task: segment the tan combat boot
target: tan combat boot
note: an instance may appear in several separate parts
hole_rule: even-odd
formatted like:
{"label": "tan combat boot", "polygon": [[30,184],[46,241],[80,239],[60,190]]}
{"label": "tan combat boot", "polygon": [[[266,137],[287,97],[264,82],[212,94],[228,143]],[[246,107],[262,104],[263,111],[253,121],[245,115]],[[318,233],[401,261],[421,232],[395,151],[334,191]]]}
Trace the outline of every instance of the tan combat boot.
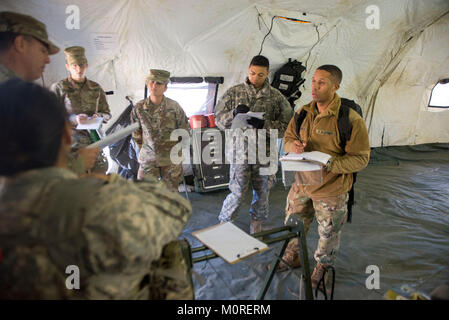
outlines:
{"label": "tan combat boot", "polygon": [[258,233],[262,231],[262,220],[255,220],[251,219],[250,228],[250,234],[253,234]]}
{"label": "tan combat boot", "polygon": [[[293,243],[289,243],[285,251],[281,261],[279,263],[276,269],[276,272],[282,272],[290,269],[289,268],[289,267],[293,269],[301,267],[301,263],[299,255],[299,249],[297,245]],[[268,265],[268,271],[272,265]],[[286,265],[288,264],[289,266]]]}

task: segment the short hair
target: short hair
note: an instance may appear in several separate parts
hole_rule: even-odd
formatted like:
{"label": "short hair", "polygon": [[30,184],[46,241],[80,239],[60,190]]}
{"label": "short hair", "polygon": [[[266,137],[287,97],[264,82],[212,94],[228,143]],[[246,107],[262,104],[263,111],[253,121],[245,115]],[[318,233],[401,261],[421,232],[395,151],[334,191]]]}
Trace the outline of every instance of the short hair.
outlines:
{"label": "short hair", "polygon": [[9,50],[14,42],[15,38],[19,35],[18,33],[8,32],[0,32],[0,52],[3,52]]}
{"label": "short hair", "polygon": [[55,165],[61,145],[61,140],[68,117],[66,109],[53,93],[38,85],[15,78],[0,85],[0,143],[2,150],[0,157],[0,175],[10,176],[27,170],[48,167]]}
{"label": "short hair", "polygon": [[319,67],[318,66],[317,70],[322,70],[326,71],[330,73],[332,78],[333,78],[335,83],[340,84],[342,80],[342,72],[337,66],[333,65],[323,65]]}
{"label": "short hair", "polygon": [[266,57],[261,55],[258,55],[253,57],[250,63],[250,66],[259,66],[266,67],[268,70],[269,68],[269,61]]}

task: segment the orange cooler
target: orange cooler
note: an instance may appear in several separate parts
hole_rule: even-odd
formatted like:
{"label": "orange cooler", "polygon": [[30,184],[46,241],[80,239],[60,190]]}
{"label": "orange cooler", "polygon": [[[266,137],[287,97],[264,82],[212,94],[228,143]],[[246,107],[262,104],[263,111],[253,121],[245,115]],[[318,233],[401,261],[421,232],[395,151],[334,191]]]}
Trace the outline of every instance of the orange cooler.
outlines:
{"label": "orange cooler", "polygon": [[193,129],[204,128],[206,127],[206,119],[204,115],[194,115],[189,118],[190,127]]}
{"label": "orange cooler", "polygon": [[209,114],[205,115],[206,119],[207,127],[211,128],[216,127],[215,120],[213,112],[212,114]]}

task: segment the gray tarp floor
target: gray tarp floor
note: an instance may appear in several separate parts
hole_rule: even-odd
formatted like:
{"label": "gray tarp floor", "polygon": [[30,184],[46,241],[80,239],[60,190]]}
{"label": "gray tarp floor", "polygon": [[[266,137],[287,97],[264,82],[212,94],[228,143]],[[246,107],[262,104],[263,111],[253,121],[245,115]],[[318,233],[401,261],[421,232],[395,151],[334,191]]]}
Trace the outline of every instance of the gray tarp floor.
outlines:
{"label": "gray tarp floor", "polygon": [[[434,144],[409,147],[390,147],[373,149],[369,166],[359,174],[356,186],[356,204],[353,210],[353,222],[343,227],[340,248],[336,264],[336,275],[334,299],[381,299],[388,289],[398,290],[404,283],[414,289],[428,294],[436,287],[449,279],[449,144]],[[232,265],[219,258],[193,264],[194,270],[200,277],[194,275],[195,299],[221,299],[240,300],[255,299],[264,282],[266,267],[280,250],[281,243],[270,245],[270,249]],[[181,236],[189,241],[193,248],[203,245],[190,233],[218,223],[217,217],[228,190],[219,190],[207,193],[189,193],[193,214]],[[276,273],[265,299],[299,299],[299,268],[292,272]],[[288,191],[279,179],[270,194],[270,215],[264,229],[283,226],[285,201]],[[307,236],[307,244],[311,271],[315,265],[313,254],[318,242],[317,225],[315,220]],[[366,269],[371,264],[380,268],[380,289],[367,290],[365,283],[368,276]],[[235,225],[249,232],[249,192],[239,212]]]}

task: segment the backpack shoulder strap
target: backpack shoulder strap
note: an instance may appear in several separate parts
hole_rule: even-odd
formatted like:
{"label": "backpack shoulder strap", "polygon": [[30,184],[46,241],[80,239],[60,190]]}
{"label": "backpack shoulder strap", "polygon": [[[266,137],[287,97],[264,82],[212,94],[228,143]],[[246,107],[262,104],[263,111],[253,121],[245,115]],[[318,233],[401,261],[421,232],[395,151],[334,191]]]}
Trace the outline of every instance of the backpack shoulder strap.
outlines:
{"label": "backpack shoulder strap", "polygon": [[294,120],[296,125],[296,133],[298,136],[299,137],[300,128],[307,114],[307,111],[304,109],[302,109],[299,114],[296,112],[294,116]]}
{"label": "backpack shoulder strap", "polygon": [[350,122],[349,117],[350,107],[347,106],[343,104],[340,106],[337,123],[340,137],[340,145],[343,150],[345,150],[346,142],[350,139],[352,131],[352,125]]}
{"label": "backpack shoulder strap", "polygon": [[[344,100],[343,99],[339,111],[337,123],[339,132],[340,140],[340,145],[343,150],[345,150],[346,143],[350,139],[352,131],[352,125],[350,122],[349,117],[350,107],[344,104]],[[352,222],[352,207],[355,203],[354,194],[354,184],[356,180],[356,173],[353,173],[353,183],[351,188],[349,192],[349,197],[347,207],[348,207],[347,220],[348,224]]]}

